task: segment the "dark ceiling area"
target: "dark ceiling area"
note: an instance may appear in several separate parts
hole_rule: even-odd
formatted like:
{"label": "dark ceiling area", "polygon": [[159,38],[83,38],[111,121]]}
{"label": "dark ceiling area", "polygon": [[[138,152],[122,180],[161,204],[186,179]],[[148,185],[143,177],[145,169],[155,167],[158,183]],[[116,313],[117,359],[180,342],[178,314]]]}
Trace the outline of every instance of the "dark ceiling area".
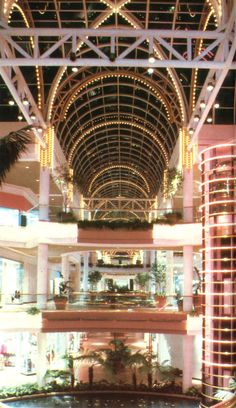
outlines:
{"label": "dark ceiling area", "polygon": [[[45,119],[54,126],[55,132],[69,165],[73,169],[80,191],[87,197],[98,197],[154,198],[161,187],[164,171],[167,167],[179,136],[179,132],[191,115],[192,110],[207,75],[207,70],[174,69],[156,68],[151,71],[140,67],[78,67],[76,71],[69,67],[52,67],[22,67],[22,72]],[[220,23],[220,2],[199,0],[193,1],[182,0],[168,1],[144,0],[113,1],[109,0],[97,1],[55,1],[19,0],[13,7],[9,17],[9,25],[13,27],[58,28],[96,28],[194,30],[215,30]],[[235,123],[235,71],[229,71],[217,99],[221,108],[211,111],[213,124]],[[17,106],[9,106],[10,94],[2,79],[0,85],[1,98],[0,107],[0,121],[17,120],[18,110]],[[149,59],[149,44],[145,41],[131,52],[130,58]],[[109,39],[104,37],[99,40],[95,37],[91,41],[105,54],[111,59]],[[93,51],[84,43],[79,43],[75,57],[92,57]],[[34,47],[31,40],[18,36],[17,41],[27,52],[32,53]],[[40,50],[46,52],[55,39],[50,36],[50,30],[47,39],[39,42]],[[121,53],[130,42],[129,37],[119,37],[116,49]],[[195,42],[193,51],[195,55],[207,45],[207,40]],[[161,44],[153,43],[153,49],[157,57],[166,53]],[[68,54],[69,49],[66,42],[55,52],[55,56]],[[173,44],[183,56],[183,44],[180,39],[173,39]],[[204,57],[208,60],[214,60],[215,49]],[[217,2],[218,9],[214,8]]]}

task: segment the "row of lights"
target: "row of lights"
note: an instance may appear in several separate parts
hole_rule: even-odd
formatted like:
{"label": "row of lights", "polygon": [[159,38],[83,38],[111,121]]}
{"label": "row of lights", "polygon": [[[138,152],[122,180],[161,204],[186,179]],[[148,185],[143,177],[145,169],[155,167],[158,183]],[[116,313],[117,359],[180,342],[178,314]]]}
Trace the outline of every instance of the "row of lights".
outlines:
{"label": "row of lights", "polygon": [[[29,102],[27,98],[23,98],[22,103],[25,106],[29,106]],[[13,99],[9,99],[8,103],[10,106],[14,106],[15,105],[15,101]],[[30,115],[31,120],[35,121],[36,119],[36,115],[32,112]],[[19,112],[18,117],[17,117],[19,121],[22,121],[23,120],[23,116],[21,112]]]}
{"label": "row of lights", "polygon": [[[207,84],[207,91],[212,92],[212,91],[214,88],[214,86],[212,82],[209,82],[208,86]],[[198,114],[196,114],[193,119],[194,124],[195,123],[198,123],[200,119],[200,115]],[[204,110],[206,106],[206,103],[203,99],[200,103],[200,107],[203,111]],[[212,116],[208,116],[207,120],[207,123],[212,123],[213,119],[212,120]],[[214,107],[216,109],[218,109],[220,106],[218,102],[215,102]],[[194,128],[190,128],[189,130],[189,134],[192,135],[194,132]]]}

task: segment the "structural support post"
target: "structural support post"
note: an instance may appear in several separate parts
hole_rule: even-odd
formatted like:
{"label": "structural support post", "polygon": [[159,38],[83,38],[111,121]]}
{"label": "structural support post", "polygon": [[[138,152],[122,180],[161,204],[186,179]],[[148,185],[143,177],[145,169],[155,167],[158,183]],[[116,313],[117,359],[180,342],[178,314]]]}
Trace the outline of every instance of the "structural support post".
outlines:
{"label": "structural support post", "polygon": [[193,362],[193,336],[189,336],[185,335],[184,337],[183,335],[183,384],[182,382],[183,393],[185,393],[192,385]]}
{"label": "structural support post", "polygon": [[40,243],[38,246],[38,252],[37,273],[37,299],[38,307],[42,309],[46,307],[47,302],[48,282],[48,245],[46,244]]}
{"label": "structural support post", "polygon": [[69,268],[70,270],[69,265],[70,267],[69,260],[69,256],[67,255],[62,255],[61,264],[61,272],[63,277],[65,281],[68,281],[69,279],[69,271],[70,273]]}
{"label": "structural support post", "polygon": [[39,199],[39,220],[48,221],[49,219],[49,202],[50,182],[50,171],[49,167],[42,167],[41,165],[40,170],[40,178]]}
{"label": "structural support post", "polygon": [[37,335],[38,354],[37,355],[37,382],[38,386],[42,386],[46,384],[44,378],[47,368],[46,351],[47,353],[47,335],[48,334],[39,332]]}
{"label": "structural support post", "polygon": [[[193,269],[193,246],[184,246],[183,249],[184,276],[184,298],[183,307],[184,311],[188,311],[188,312],[192,311],[193,303],[192,295],[193,295],[192,291]],[[184,171],[183,196],[183,206],[184,222],[193,222],[193,172],[192,168],[187,170],[187,167]]]}
{"label": "structural support post", "polygon": [[83,289],[85,292],[88,291],[88,268],[89,254],[90,253],[86,252],[84,254],[84,258],[83,275]]}

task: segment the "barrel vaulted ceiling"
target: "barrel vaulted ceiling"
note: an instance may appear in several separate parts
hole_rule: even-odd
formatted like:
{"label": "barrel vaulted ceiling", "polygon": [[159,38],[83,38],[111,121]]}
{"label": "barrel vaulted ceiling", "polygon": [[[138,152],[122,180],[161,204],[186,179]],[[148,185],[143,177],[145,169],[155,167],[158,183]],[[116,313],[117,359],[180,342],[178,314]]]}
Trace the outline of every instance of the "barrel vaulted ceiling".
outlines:
{"label": "barrel vaulted ceiling", "polygon": [[[20,67],[45,120],[53,125],[57,137],[77,181],[80,191],[87,197],[99,197],[154,198],[160,189],[164,171],[167,167],[179,136],[179,130],[187,124],[207,74],[207,70],[171,68],[154,68],[153,72],[148,72],[146,67],[128,67],[78,66],[77,71],[72,70],[72,66],[63,67],[50,66],[46,67]],[[5,5],[8,9],[8,25],[15,27],[57,28],[108,28],[123,29],[214,30],[227,18],[224,1],[218,0],[146,0],[127,0],[76,1],[52,0],[45,1],[31,0],[19,0],[15,2],[5,0]],[[219,94],[221,109],[214,112],[214,123],[233,123],[235,118],[234,89],[235,74],[230,70],[224,83],[225,96]],[[0,120],[6,120],[9,114],[17,116],[17,108],[7,106],[8,91],[2,81],[1,86],[3,98],[0,107]],[[104,37],[98,42],[95,36],[91,42],[113,61],[117,57],[111,53],[110,38]],[[150,52],[148,41],[144,41],[131,51],[129,58],[148,59]],[[77,52],[88,58],[93,56],[93,51],[84,41],[77,44]],[[131,38],[125,37],[118,37],[115,52],[121,53],[130,44]],[[168,53],[160,44],[154,42],[153,49],[156,58],[161,58]],[[49,34],[47,40],[43,39],[38,43],[45,53],[53,41]],[[69,49],[65,42],[55,52],[55,57],[69,54]],[[193,51],[195,55],[206,46],[203,40],[195,42]],[[28,52],[34,45],[23,38],[16,39]],[[176,38],[171,41],[184,57],[181,39]],[[214,59],[215,49],[205,55],[206,60]]]}

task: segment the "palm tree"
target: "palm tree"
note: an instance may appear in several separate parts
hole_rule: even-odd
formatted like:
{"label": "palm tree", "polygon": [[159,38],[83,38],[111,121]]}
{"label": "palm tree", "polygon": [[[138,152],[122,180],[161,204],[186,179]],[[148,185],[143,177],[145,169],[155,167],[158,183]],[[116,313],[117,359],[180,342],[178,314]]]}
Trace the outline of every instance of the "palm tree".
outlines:
{"label": "palm tree", "polygon": [[93,351],[89,351],[89,352],[77,357],[72,358],[75,360],[79,360],[85,362],[89,363],[88,372],[89,387],[91,388],[93,387],[94,371],[94,366],[97,365],[103,365],[103,360],[100,353],[98,352]]}
{"label": "palm tree", "polygon": [[131,349],[126,345],[125,345],[123,341],[119,339],[114,339],[109,342],[110,348],[102,349],[99,351],[102,353],[103,359],[103,366],[109,373],[113,374],[117,374],[126,367],[127,363],[127,361],[131,355]]}
{"label": "palm tree", "polygon": [[148,351],[143,355],[144,357],[143,364],[139,369],[140,373],[147,375],[147,380],[148,388],[152,388],[153,384],[153,374],[160,371],[159,370],[160,365],[157,360],[157,356],[156,356],[152,353]]}
{"label": "palm tree", "polygon": [[134,389],[138,388],[137,387],[137,369],[143,366],[144,365],[146,360],[144,355],[138,351],[129,356],[127,362],[126,361],[126,366],[130,367],[132,374],[132,381]]}
{"label": "palm tree", "polygon": [[27,145],[31,142],[31,138],[27,133],[26,135],[25,131],[31,127],[28,126],[18,131],[13,132],[2,138],[0,138],[0,186],[5,178],[7,173],[14,164],[18,161],[21,154],[27,150]]}

